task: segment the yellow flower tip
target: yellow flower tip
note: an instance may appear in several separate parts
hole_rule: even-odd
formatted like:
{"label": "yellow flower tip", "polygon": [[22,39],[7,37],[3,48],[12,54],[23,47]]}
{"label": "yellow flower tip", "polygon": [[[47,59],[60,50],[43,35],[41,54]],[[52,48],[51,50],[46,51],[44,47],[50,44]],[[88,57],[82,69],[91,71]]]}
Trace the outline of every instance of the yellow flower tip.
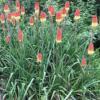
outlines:
{"label": "yellow flower tip", "polygon": [[7,13],[11,12],[8,10],[3,11],[6,13]]}
{"label": "yellow flower tip", "polygon": [[80,16],[75,16],[74,19],[76,21],[80,19]]}
{"label": "yellow flower tip", "polygon": [[20,16],[14,18],[16,19],[14,20],[19,21],[20,20]]}
{"label": "yellow flower tip", "polygon": [[66,10],[67,13],[69,10],[69,8],[65,8]]}
{"label": "yellow flower tip", "polygon": [[41,63],[42,61],[38,59],[37,58],[37,63]]}
{"label": "yellow flower tip", "polygon": [[39,10],[35,10],[35,14],[38,15],[39,15]]}
{"label": "yellow flower tip", "polygon": [[94,28],[98,26],[98,23],[92,23],[92,27]]}
{"label": "yellow flower tip", "polygon": [[88,55],[93,55],[94,53],[94,51],[92,50],[88,50]]}
{"label": "yellow flower tip", "polygon": [[25,15],[25,12],[21,12],[21,15]]}
{"label": "yellow flower tip", "polygon": [[56,40],[56,43],[61,43],[63,41],[59,40]]}
{"label": "yellow flower tip", "polygon": [[30,26],[33,26],[33,23],[29,23]]}
{"label": "yellow flower tip", "polygon": [[41,18],[40,20],[41,22],[45,22],[46,20],[46,18]]}
{"label": "yellow flower tip", "polygon": [[57,24],[60,24],[62,20],[63,19],[58,19],[60,20],[56,19]]}
{"label": "yellow flower tip", "polygon": [[62,14],[63,20],[66,16],[66,14]]}

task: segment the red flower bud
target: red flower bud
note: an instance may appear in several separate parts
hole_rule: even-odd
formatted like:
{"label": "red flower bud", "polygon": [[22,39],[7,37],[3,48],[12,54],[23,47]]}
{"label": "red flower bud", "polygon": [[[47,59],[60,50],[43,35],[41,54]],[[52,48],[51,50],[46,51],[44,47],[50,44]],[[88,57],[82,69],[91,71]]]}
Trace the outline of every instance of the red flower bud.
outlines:
{"label": "red flower bud", "polygon": [[42,58],[42,53],[38,53],[37,56],[37,62],[42,62],[43,56]]}
{"label": "red flower bud", "polygon": [[53,6],[49,6],[48,8],[48,12],[50,16],[54,16],[55,12],[54,7]]}
{"label": "red flower bud", "polygon": [[56,13],[56,21],[58,24],[62,21],[63,17],[62,16],[62,12],[60,11]]}
{"label": "red flower bud", "polygon": [[19,11],[20,11],[20,1],[18,0],[16,0],[16,10]]}
{"label": "red flower bud", "polygon": [[88,47],[87,51],[89,55],[92,55],[94,52],[94,46],[93,42],[90,42],[88,46]]}
{"label": "red flower bud", "polygon": [[18,21],[20,20],[20,12],[15,12],[14,15],[15,20]]}
{"label": "red flower bud", "polygon": [[87,65],[86,58],[84,56],[82,57],[81,66],[86,66]]}
{"label": "red flower bud", "polygon": [[8,4],[5,4],[4,7],[4,12],[7,13],[9,12],[9,8]]}
{"label": "red flower bud", "polygon": [[45,12],[41,12],[40,15],[40,20],[41,22],[45,22],[46,20],[46,13]]}
{"label": "red flower bud", "polygon": [[61,12],[62,10],[62,16],[63,18],[66,17],[66,9],[64,8],[62,8]]}
{"label": "red flower bud", "polygon": [[80,10],[78,9],[77,8],[74,14],[74,20],[76,20],[80,19]]}
{"label": "red flower bud", "polygon": [[92,18],[92,27],[94,27],[98,26],[98,19],[96,15],[93,15]]}
{"label": "red flower bud", "polygon": [[25,14],[25,10],[24,6],[21,6],[21,15],[24,15]]}
{"label": "red flower bud", "polygon": [[31,16],[29,22],[29,23],[31,26],[34,25],[34,20],[33,16]]}
{"label": "red flower bud", "polygon": [[70,2],[68,0],[65,4],[65,8],[67,12],[68,11],[70,6]]}
{"label": "red flower bud", "polygon": [[62,29],[58,28],[57,28],[56,41],[58,43],[62,42]]}
{"label": "red flower bud", "polygon": [[39,2],[35,2],[34,6],[35,12],[38,16],[39,14],[39,9],[40,11]]}

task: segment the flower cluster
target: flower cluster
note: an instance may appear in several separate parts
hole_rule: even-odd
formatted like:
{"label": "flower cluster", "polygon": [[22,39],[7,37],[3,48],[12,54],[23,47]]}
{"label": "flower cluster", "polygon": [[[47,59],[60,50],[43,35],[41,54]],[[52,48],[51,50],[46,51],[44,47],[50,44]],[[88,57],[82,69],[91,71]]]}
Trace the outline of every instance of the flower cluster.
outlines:
{"label": "flower cluster", "polygon": [[[36,21],[38,20],[42,23],[45,23],[47,19],[47,14],[51,19],[54,18],[55,18],[55,20],[57,24],[57,32],[55,37],[55,41],[57,44],[62,42],[63,38],[63,34],[62,34],[63,32],[61,26],[60,28],[60,24],[65,20],[65,17],[67,17],[69,13],[70,7],[70,2],[69,1],[65,2],[65,5],[58,11],[56,11],[54,7],[52,5],[48,6],[48,14],[45,13],[47,12],[41,11],[39,2],[35,2],[34,7],[34,13],[31,17],[30,15],[29,24],[31,26],[33,26]],[[21,16],[24,16],[25,14],[25,9],[23,5],[22,6],[19,0],[16,0],[15,9],[15,11],[11,11],[9,5],[7,4],[4,5],[4,13],[1,13],[0,16],[0,21],[3,26],[6,20],[7,22],[13,24],[11,25],[16,25],[18,22],[20,25]],[[18,34],[17,36],[19,37],[17,37],[19,44],[20,42],[22,43],[24,39],[24,35],[23,32],[19,26],[18,30]],[[77,8],[74,13],[74,18],[75,22],[80,20],[81,16],[81,12],[79,8]],[[91,55],[94,53],[94,45],[92,41],[89,44],[88,49],[87,47],[87,52],[90,56]],[[92,22],[91,26],[94,28],[98,26],[98,20],[96,15],[93,15],[92,18]],[[42,53],[38,53],[37,56],[37,62],[42,62],[43,56],[42,58]],[[7,36],[5,38],[6,43],[9,44],[11,39],[11,38],[10,34],[7,34]],[[81,65],[84,66],[88,63],[86,63],[86,59],[83,55]]]}

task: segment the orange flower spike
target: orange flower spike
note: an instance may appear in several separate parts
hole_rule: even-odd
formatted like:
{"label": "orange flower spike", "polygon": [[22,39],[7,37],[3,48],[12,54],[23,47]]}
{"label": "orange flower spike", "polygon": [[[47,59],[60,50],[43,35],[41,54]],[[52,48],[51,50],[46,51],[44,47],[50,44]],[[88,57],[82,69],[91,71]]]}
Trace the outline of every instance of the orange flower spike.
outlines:
{"label": "orange flower spike", "polygon": [[51,17],[55,15],[55,11],[53,6],[49,6],[48,8],[48,12]]}
{"label": "orange flower spike", "polygon": [[8,4],[5,4],[4,7],[4,12],[7,13],[10,11],[9,8]]}
{"label": "orange flower spike", "polygon": [[10,12],[11,18],[11,22],[14,26],[16,24],[15,15],[16,17],[16,12],[12,12],[11,14]]}
{"label": "orange flower spike", "polygon": [[93,15],[92,18],[92,27],[94,27],[98,26],[98,19],[96,15]]}
{"label": "orange flower spike", "polygon": [[83,56],[81,62],[81,66],[86,66],[87,64],[86,58]]}
{"label": "orange flower spike", "polygon": [[63,19],[62,14],[62,12],[60,11],[56,13],[56,21],[58,24],[61,23],[62,19]]}
{"label": "orange flower spike", "polygon": [[1,14],[0,17],[1,23],[4,24],[5,22],[5,18],[4,14]]}
{"label": "orange flower spike", "polygon": [[24,6],[21,6],[21,15],[24,15],[25,14],[25,10]]}
{"label": "orange flower spike", "polygon": [[20,1],[18,0],[16,0],[16,10],[19,11],[20,11],[20,6],[21,8]]}
{"label": "orange flower spike", "polygon": [[62,29],[58,28],[57,28],[56,41],[58,43],[62,42]]}
{"label": "orange flower spike", "polygon": [[93,42],[90,42],[88,46],[88,47],[87,51],[89,55],[95,54],[94,53],[94,46]]}
{"label": "orange flower spike", "polygon": [[40,15],[40,20],[41,22],[45,22],[46,20],[47,15],[46,14],[45,12],[41,12]]}
{"label": "orange flower spike", "polygon": [[41,63],[43,58],[42,53],[38,53],[37,56],[37,62],[40,62]]}
{"label": "orange flower spike", "polygon": [[30,26],[34,25],[34,20],[33,16],[31,16],[29,22]]}
{"label": "orange flower spike", "polygon": [[38,16],[39,14],[40,9],[39,2],[35,2],[34,6],[35,12]]}
{"label": "orange flower spike", "polygon": [[66,17],[66,9],[64,8],[62,8],[62,16],[63,18]]}
{"label": "orange flower spike", "polygon": [[21,29],[19,29],[18,32],[18,41],[21,42],[23,41],[23,33]]}
{"label": "orange flower spike", "polygon": [[74,20],[79,20],[80,18],[80,10],[78,9],[77,8],[74,14]]}
{"label": "orange flower spike", "polygon": [[20,12],[15,12],[15,20],[18,21],[20,20]]}
{"label": "orange flower spike", "polygon": [[5,39],[6,43],[9,44],[10,43],[10,39],[11,39],[10,35],[7,35]]}
{"label": "orange flower spike", "polygon": [[67,12],[68,12],[68,11],[70,7],[70,2],[68,0],[65,4],[65,8]]}

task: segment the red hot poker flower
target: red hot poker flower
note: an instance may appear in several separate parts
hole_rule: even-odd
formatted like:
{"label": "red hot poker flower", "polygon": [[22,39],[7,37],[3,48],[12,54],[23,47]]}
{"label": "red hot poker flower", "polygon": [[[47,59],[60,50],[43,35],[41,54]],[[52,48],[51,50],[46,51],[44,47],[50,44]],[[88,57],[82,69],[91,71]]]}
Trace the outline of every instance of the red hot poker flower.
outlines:
{"label": "red hot poker flower", "polygon": [[35,2],[34,6],[35,12],[38,16],[39,15],[40,7],[39,6],[39,2]]}
{"label": "red hot poker flower", "polygon": [[63,20],[62,13],[61,11],[60,11],[56,13],[56,21],[58,24]]}
{"label": "red hot poker flower", "polygon": [[93,15],[92,18],[92,27],[94,27],[98,26],[98,19],[96,15]]}
{"label": "red hot poker flower", "polygon": [[34,20],[33,16],[31,16],[29,22],[29,23],[31,26],[34,25]]}
{"label": "red hot poker flower", "polygon": [[62,42],[62,29],[58,28],[57,28],[56,41],[58,43]]}
{"label": "red hot poker flower", "polygon": [[55,12],[54,7],[53,6],[49,6],[48,8],[48,12],[50,16],[54,16]]}
{"label": "red hot poker flower", "polygon": [[40,15],[40,20],[41,22],[45,22],[46,20],[46,13],[45,12],[41,12]]}
{"label": "red hot poker flower", "polygon": [[78,9],[77,8],[74,14],[74,20],[76,20],[80,19],[80,10]]}
{"label": "red hot poker flower", "polygon": [[41,63],[43,58],[42,53],[38,53],[37,56],[37,62],[40,62]]}
{"label": "red hot poker flower", "polygon": [[70,7],[70,2],[68,0],[65,4],[65,8],[67,12],[68,11]]}
{"label": "red hot poker flower", "polygon": [[81,65],[82,67],[87,65],[87,62],[85,57],[83,56],[81,61]]}
{"label": "red hot poker flower", "polygon": [[21,6],[21,15],[24,15],[25,14],[25,10],[24,6]]}
{"label": "red hot poker flower", "polygon": [[18,41],[21,42],[23,41],[23,33],[21,29],[19,29],[18,32]]}
{"label": "red hot poker flower", "polygon": [[20,11],[20,5],[21,7],[20,2],[19,0],[18,0],[16,0],[16,10],[19,11]]}
{"label": "red hot poker flower", "polygon": [[89,55],[95,54],[94,53],[94,46],[93,42],[90,42],[88,46],[88,47],[87,51]]}
{"label": "red hot poker flower", "polygon": [[16,21],[19,21],[20,19],[20,12],[15,12],[14,15],[15,13],[14,17]]}
{"label": "red hot poker flower", "polygon": [[4,7],[4,12],[7,13],[9,12],[9,8],[8,4],[5,4]]}
{"label": "red hot poker flower", "polygon": [[10,35],[7,35],[5,39],[6,43],[9,44],[10,42]]}
{"label": "red hot poker flower", "polygon": [[15,19],[15,15],[13,11],[11,14],[10,12],[7,16],[7,21],[11,22],[14,26],[16,23]]}
{"label": "red hot poker flower", "polygon": [[66,9],[64,8],[62,8],[62,16],[63,18],[66,17]]}
{"label": "red hot poker flower", "polygon": [[35,10],[39,10],[39,2],[35,2],[34,7]]}
{"label": "red hot poker flower", "polygon": [[1,14],[0,16],[0,20],[3,25],[5,22],[5,18],[4,14]]}

